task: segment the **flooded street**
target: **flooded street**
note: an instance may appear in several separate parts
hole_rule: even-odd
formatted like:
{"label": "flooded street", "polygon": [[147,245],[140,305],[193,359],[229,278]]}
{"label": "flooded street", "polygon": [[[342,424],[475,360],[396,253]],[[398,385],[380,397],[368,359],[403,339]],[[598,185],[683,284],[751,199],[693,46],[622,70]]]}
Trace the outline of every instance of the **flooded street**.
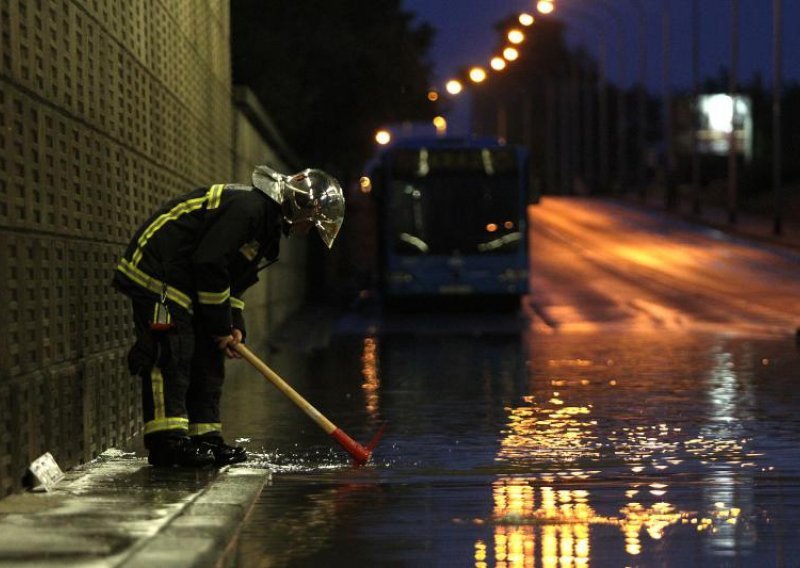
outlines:
{"label": "flooded street", "polygon": [[[796,566],[800,557],[799,358],[793,325],[800,288],[796,255],[724,240],[656,217],[646,220],[621,208],[569,203],[570,214],[562,216],[557,203],[535,207],[531,237],[533,291],[521,314],[384,314],[368,309],[331,318],[323,346],[287,341],[263,357],[303,395],[351,436],[365,444],[384,419],[390,424],[368,467],[352,468],[344,451],[242,361],[230,378],[224,414],[227,432],[245,437],[255,463],[274,471],[272,484],[263,491],[239,540],[238,566],[519,566]],[[627,223],[625,232],[610,224]]]}

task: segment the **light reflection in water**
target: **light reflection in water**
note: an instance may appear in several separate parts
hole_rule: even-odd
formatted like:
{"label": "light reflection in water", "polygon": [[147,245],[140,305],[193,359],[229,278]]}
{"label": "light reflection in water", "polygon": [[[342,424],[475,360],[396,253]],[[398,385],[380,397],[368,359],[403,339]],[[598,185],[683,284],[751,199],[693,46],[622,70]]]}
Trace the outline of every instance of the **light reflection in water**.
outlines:
{"label": "light reflection in water", "polygon": [[510,413],[508,427],[505,437],[501,440],[501,448],[497,457],[497,461],[512,461],[523,456],[527,460],[538,458],[563,462],[571,462],[581,458],[597,456],[596,442],[598,437],[592,432],[597,423],[586,418],[592,413],[589,406],[576,406],[565,404],[558,392],[554,392],[547,402],[538,403],[533,395],[523,398],[531,405],[508,409]]}
{"label": "light reflection in water", "polygon": [[672,503],[659,501],[647,506],[631,500],[614,515],[603,515],[594,510],[590,503],[590,491],[583,489],[557,489],[550,485],[543,484],[539,476],[503,476],[493,483],[494,508],[493,513],[494,529],[493,550],[489,550],[484,541],[480,540],[475,543],[475,566],[486,566],[486,559],[493,554],[495,565],[510,568],[536,566],[537,540],[541,566],[589,567],[591,553],[590,530],[593,525],[617,526],[625,543],[625,551],[632,556],[641,554],[643,547],[642,538],[644,534],[654,541],[662,539],[669,527],[678,523],[697,525],[697,530],[716,530],[724,524],[733,524],[740,511],[719,509],[712,517],[698,518],[695,513],[678,511]]}
{"label": "light reflection in water", "polygon": [[[729,355],[717,352],[707,380],[699,376],[694,387],[706,396],[709,403],[698,406],[700,429],[685,433],[683,427],[665,423],[621,425],[614,415],[609,423],[617,426],[604,434],[595,416],[588,379],[577,377],[556,377],[523,398],[524,405],[506,408],[507,422],[495,461],[518,467],[535,467],[537,475],[501,475],[493,484],[494,539],[480,548],[482,561],[476,555],[476,566],[486,566],[486,558],[494,558],[496,566],[510,567],[545,566],[589,566],[591,526],[601,525],[618,527],[628,556],[641,556],[649,542],[662,540],[671,526],[686,525],[710,535],[706,542],[718,552],[736,550],[746,529],[742,514],[741,472],[733,470],[752,464],[740,419],[748,418],[742,408],[741,385]],[[651,476],[666,476],[671,468],[685,468],[687,457],[702,465],[714,465],[702,486],[704,497],[701,511],[684,510],[668,501],[670,484],[653,480]],[[590,489],[573,487],[607,474],[622,460],[632,478],[621,490],[622,507],[612,514],[600,514],[592,507]],[[549,368],[584,369],[595,364],[587,359],[549,360]],[[614,388],[616,379],[604,383]]]}
{"label": "light reflection in water", "polygon": [[537,537],[540,541],[541,566],[588,566],[590,553],[589,522],[604,522],[588,505],[588,492],[581,490],[556,490],[550,486],[540,486],[535,478],[525,477],[503,477],[493,484],[495,533],[494,544],[495,565],[513,568],[535,566]]}
{"label": "light reflection in water", "polygon": [[[692,448],[695,453],[714,445],[718,451],[707,459],[714,464],[713,474],[706,479],[710,482],[703,485],[704,503],[707,510],[718,510],[726,521],[713,529],[705,545],[711,549],[731,551],[743,545],[752,543],[752,534],[747,538],[748,532],[739,529],[738,514],[742,507],[752,509],[752,492],[741,492],[743,477],[753,477],[746,471],[755,463],[746,460],[744,422],[753,418],[748,409],[752,403],[752,388],[744,373],[740,379],[734,357],[721,340],[715,347],[713,358],[714,364],[709,374],[707,392],[709,420],[701,430],[701,435]],[[752,487],[752,479],[748,479],[747,487]]]}
{"label": "light reflection in water", "polygon": [[[293,515],[287,505],[262,507],[266,521],[251,539],[270,556],[281,550],[302,560],[309,549],[316,561],[332,554],[372,560],[392,549],[397,564],[431,564],[456,552],[477,566],[576,566],[603,565],[662,565],[676,554],[687,565],[708,565],[720,557],[768,553],[784,558],[783,549],[776,550],[774,532],[785,531],[784,517],[773,497],[753,496],[756,450],[774,463],[773,447],[785,448],[786,440],[771,441],[776,426],[754,427],[753,421],[764,420],[764,407],[782,399],[778,389],[754,379],[746,366],[751,358],[736,341],[720,340],[718,350],[709,352],[709,340],[649,338],[645,341],[616,336],[612,340],[627,350],[608,349],[603,338],[570,343],[563,335],[531,343],[531,355],[518,356],[501,341],[482,350],[474,347],[471,338],[429,341],[369,334],[359,337],[345,373],[364,394],[355,396],[361,411],[391,413],[401,428],[394,432],[405,461],[367,470],[381,489],[379,497],[361,501],[355,513],[326,516]],[[331,476],[293,476],[281,490],[296,497],[298,512],[316,505],[305,500],[310,487],[323,504],[335,497],[316,488],[351,476],[344,469]],[[430,538],[419,544],[423,522],[464,516],[432,551]],[[298,526],[296,540],[261,541],[278,526]],[[475,438],[467,450],[451,446],[453,439],[464,440],[464,425]],[[296,469],[318,471],[319,459],[314,456]],[[766,354],[774,367],[777,357],[759,351],[751,360],[763,366]],[[399,452],[391,442],[380,446],[384,454]],[[315,527],[320,523],[334,524],[334,535]],[[415,514],[420,503],[430,504],[423,518]],[[748,548],[748,535],[759,534],[758,545]],[[405,537],[403,550],[380,544],[397,542]],[[778,434],[796,433],[796,423]],[[755,402],[747,402],[750,381]]]}
{"label": "light reflection in water", "polygon": [[377,337],[369,336],[364,338],[362,346],[362,353],[361,357],[363,382],[361,386],[365,394],[365,406],[368,414],[374,418],[378,416],[380,399],[379,393],[380,385],[378,346]]}

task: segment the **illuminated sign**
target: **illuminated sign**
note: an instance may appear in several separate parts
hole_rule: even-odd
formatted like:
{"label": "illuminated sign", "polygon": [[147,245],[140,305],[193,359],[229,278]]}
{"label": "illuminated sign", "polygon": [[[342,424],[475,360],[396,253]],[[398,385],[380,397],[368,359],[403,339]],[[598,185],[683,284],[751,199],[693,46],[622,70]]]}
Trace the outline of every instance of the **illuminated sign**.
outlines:
{"label": "illuminated sign", "polygon": [[748,159],[752,157],[753,122],[752,117],[752,105],[750,99],[744,96],[732,97],[726,94],[711,94],[698,97],[697,107],[699,126],[696,132],[698,151],[703,154],[723,156],[729,153],[731,134],[733,129],[736,151]]}

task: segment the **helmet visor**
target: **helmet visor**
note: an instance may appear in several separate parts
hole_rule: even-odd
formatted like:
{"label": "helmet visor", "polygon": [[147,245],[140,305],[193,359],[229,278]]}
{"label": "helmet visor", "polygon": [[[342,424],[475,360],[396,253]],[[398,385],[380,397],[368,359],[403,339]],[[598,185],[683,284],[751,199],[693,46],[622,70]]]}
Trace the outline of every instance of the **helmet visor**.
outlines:
{"label": "helmet visor", "polygon": [[323,202],[323,207],[320,208],[318,217],[313,221],[322,240],[329,249],[332,248],[333,243],[340,230],[343,223],[344,211],[344,204],[343,197],[337,200],[330,199]]}
{"label": "helmet visor", "polygon": [[337,180],[324,172],[310,169],[295,175],[289,179],[286,185],[288,191],[286,196],[291,210],[291,218],[287,219],[290,223],[306,220],[311,221],[316,228],[326,246],[330,249],[342,225],[345,209],[343,192]]}

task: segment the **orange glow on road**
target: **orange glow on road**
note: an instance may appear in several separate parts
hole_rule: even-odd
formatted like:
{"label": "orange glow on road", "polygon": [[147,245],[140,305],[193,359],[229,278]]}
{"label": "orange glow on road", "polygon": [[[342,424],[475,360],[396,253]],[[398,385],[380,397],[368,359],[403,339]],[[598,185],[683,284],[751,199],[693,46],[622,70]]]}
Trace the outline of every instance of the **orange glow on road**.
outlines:
{"label": "orange glow on road", "polygon": [[[531,275],[537,274],[537,263],[548,264],[547,258],[559,253],[559,265],[551,268],[581,285],[569,289],[550,290],[547,294],[552,300],[538,308],[561,331],[586,331],[598,326],[616,326],[642,330],[695,329],[722,330],[726,333],[770,334],[792,332],[797,328],[796,313],[800,313],[800,296],[797,292],[796,264],[765,249],[751,246],[712,233],[696,231],[668,219],[656,217],[646,211],[593,199],[552,197],[529,209],[529,221],[536,235],[530,242],[533,257]],[[532,282],[532,289],[542,288],[542,283]],[[591,304],[581,300],[587,297],[595,298]]]}

